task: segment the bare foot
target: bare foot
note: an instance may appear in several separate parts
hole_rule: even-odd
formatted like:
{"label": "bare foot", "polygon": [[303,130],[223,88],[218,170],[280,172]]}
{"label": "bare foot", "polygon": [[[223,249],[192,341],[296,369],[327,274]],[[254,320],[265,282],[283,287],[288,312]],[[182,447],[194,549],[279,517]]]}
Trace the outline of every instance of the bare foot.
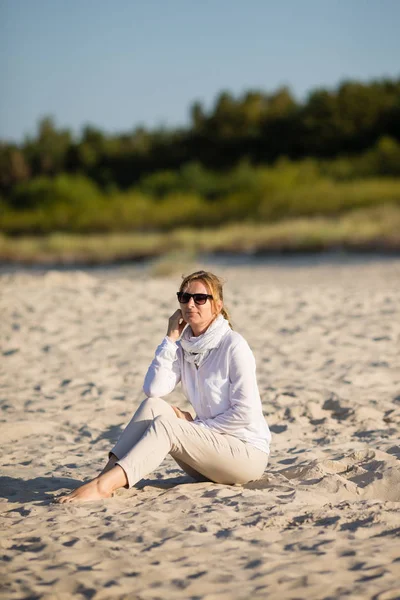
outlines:
{"label": "bare foot", "polygon": [[103,486],[99,485],[99,479],[95,477],[95,479],[81,486],[72,492],[67,495],[57,498],[55,502],[62,504],[62,503],[81,502],[93,501],[102,499],[107,498],[112,496],[112,491],[103,488]]}
{"label": "bare foot", "polygon": [[113,492],[118,488],[126,486],[128,482],[125,472],[118,464],[107,472],[97,477],[91,481],[81,486],[72,492],[64,496],[58,498],[54,501],[61,504],[65,503],[86,502],[99,500],[111,497]]}

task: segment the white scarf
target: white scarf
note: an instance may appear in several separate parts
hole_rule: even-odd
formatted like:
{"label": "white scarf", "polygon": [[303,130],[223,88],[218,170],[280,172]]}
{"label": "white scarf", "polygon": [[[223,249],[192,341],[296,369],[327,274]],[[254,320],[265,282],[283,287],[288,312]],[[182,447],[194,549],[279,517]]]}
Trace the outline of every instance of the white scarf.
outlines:
{"label": "white scarf", "polygon": [[209,354],[212,349],[218,347],[223,337],[230,328],[228,321],[220,314],[212,323],[205,332],[197,337],[193,336],[193,332],[190,326],[187,326],[183,332],[181,339],[181,343],[184,353],[184,357],[188,362],[193,363],[198,367],[202,364]]}

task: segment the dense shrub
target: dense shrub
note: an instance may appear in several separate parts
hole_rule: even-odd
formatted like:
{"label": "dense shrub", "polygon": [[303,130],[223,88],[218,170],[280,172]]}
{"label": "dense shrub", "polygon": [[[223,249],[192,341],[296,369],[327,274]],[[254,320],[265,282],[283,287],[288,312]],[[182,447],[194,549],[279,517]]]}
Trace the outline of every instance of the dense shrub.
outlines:
{"label": "dense shrub", "polygon": [[[144,178],[138,186],[123,192],[112,186],[105,192],[85,176],[59,175],[53,178],[41,177],[16,185],[8,198],[0,199],[0,231],[12,234],[35,234],[63,231],[82,233],[130,231],[166,231],[181,227],[212,227],[235,222],[275,222],[286,218],[336,215],[358,208],[400,202],[400,178],[383,176],[395,170],[400,162],[400,146],[388,138],[383,138],[373,150],[357,158],[350,159],[345,157],[328,162],[309,159],[295,162],[283,157],[272,166],[252,166],[245,160],[230,172],[220,173],[205,170],[200,164],[190,163],[176,172],[164,171]],[[380,177],[367,177],[365,173],[378,172]]]}

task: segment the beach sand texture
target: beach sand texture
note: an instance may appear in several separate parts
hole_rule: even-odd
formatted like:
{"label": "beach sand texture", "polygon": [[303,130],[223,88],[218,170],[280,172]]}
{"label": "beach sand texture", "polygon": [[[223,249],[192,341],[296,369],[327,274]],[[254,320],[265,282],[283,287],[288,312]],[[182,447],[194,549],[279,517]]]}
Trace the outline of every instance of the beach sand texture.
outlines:
{"label": "beach sand texture", "polygon": [[[144,396],[140,387],[154,351],[166,332],[167,319],[176,308],[175,294],[181,275],[155,279],[140,267],[85,271],[24,272],[0,275],[1,353],[0,380],[2,461],[0,483],[2,566],[2,599],[112,598],[147,599],[325,599],[394,600],[400,597],[400,260],[372,258],[364,260],[301,261],[287,260],[249,266],[217,266],[212,269],[226,280],[226,300],[235,328],[244,335],[255,353],[264,412],[273,433],[270,463],[262,480],[241,487],[195,482],[181,471],[171,457],[132,490],[119,490],[112,499],[81,505],[56,505],[51,499],[94,476],[105,465],[107,453]],[[191,410],[178,389],[167,399],[185,410]]]}

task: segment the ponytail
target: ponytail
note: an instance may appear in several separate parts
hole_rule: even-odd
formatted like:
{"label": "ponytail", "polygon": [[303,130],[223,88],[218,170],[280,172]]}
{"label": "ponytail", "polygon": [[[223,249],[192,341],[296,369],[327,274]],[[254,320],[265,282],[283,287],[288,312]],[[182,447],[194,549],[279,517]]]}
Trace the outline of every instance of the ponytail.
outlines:
{"label": "ponytail", "polygon": [[231,329],[233,330],[233,327],[231,323],[229,314],[226,308],[224,306],[221,310],[221,313],[223,317],[227,320]]}

